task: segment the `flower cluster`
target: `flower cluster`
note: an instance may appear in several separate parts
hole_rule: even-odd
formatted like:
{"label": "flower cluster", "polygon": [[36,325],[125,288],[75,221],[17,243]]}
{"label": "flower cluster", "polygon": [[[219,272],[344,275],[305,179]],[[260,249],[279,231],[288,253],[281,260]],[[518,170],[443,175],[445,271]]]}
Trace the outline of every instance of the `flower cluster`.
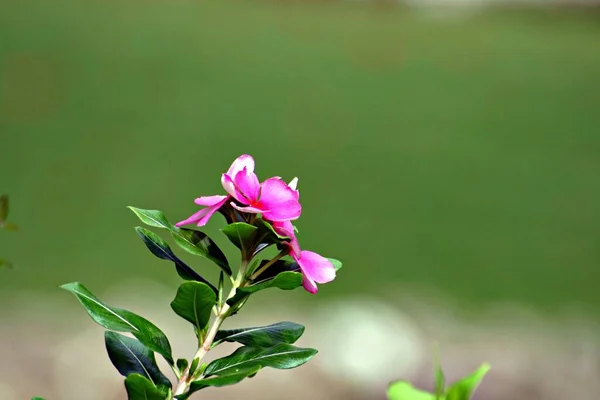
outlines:
{"label": "flower cluster", "polygon": [[229,195],[220,195],[199,197],[195,200],[196,204],[205,207],[188,218],[176,224],[176,227],[194,223],[198,226],[204,226],[214,213],[230,206],[239,212],[242,218],[249,220],[246,216],[260,214],[265,221],[271,224],[276,233],[289,239],[284,242],[290,255],[298,265],[303,275],[303,286],[309,293],[317,293],[317,283],[326,283],[332,281],[335,277],[335,269],[332,263],[326,258],[314,252],[300,249],[292,222],[300,217],[302,209],[297,188],[297,177],[287,184],[279,177],[271,177],[261,183],[254,172],[255,164],[254,159],[249,155],[242,155],[235,160],[227,172],[222,175],[221,180],[222,186]]}

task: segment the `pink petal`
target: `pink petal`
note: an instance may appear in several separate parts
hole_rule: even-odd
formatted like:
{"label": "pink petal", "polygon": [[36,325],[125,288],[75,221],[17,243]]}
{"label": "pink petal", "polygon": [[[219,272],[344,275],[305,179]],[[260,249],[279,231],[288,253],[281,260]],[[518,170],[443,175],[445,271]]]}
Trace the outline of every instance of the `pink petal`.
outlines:
{"label": "pink petal", "polygon": [[[174,225],[178,227],[188,224],[195,223],[200,227],[205,225],[209,220],[214,213],[225,204],[229,197],[227,196],[209,196],[196,199],[196,201],[208,202],[211,201],[212,205],[201,210],[197,212],[191,216],[187,219],[179,222]],[[219,202],[214,202],[218,197],[222,198]],[[213,199],[211,200],[205,200],[207,199]]]}
{"label": "pink petal", "polygon": [[222,184],[224,188],[229,194],[232,197],[238,201],[244,204],[248,204],[248,202],[239,190],[238,190],[233,178],[226,174],[222,174]]}
{"label": "pink petal", "polygon": [[329,260],[316,253],[304,250],[300,252],[300,257],[296,259],[304,275],[310,280],[319,283],[326,283],[335,279],[336,273],[334,266]]}
{"label": "pink petal", "polygon": [[260,199],[261,208],[269,211],[264,211],[264,217],[269,220],[274,221],[278,221],[293,220],[299,218],[301,211],[301,206],[298,200],[298,193],[289,187],[285,182],[278,178],[270,178],[262,183]]}
{"label": "pink petal", "polygon": [[222,203],[221,205],[225,204],[224,200],[226,200],[228,196],[215,195],[213,196],[206,196],[200,197],[194,200],[195,204],[203,206],[213,206]]}
{"label": "pink petal", "polygon": [[237,210],[243,212],[253,214],[259,214],[264,212],[265,211],[259,208],[249,206],[247,207],[241,207],[236,204],[232,202],[231,205],[233,207]]}
{"label": "pink petal", "polygon": [[318,290],[316,283],[305,276],[303,276],[302,284],[305,289],[305,290],[312,294],[316,294]]}
{"label": "pink petal", "polygon": [[245,167],[248,173],[254,173],[255,163],[253,157],[249,155],[245,154],[237,158],[232,164],[227,173],[231,177],[235,177],[239,171],[240,173]]}
{"label": "pink petal", "polygon": [[231,195],[239,201],[238,195],[235,188],[235,184],[233,180],[238,173],[246,168],[247,174],[253,174],[255,165],[254,160],[250,155],[242,155],[235,160],[229,169],[227,173],[223,174],[221,179],[223,188]]}
{"label": "pink petal", "polygon": [[236,174],[234,180],[237,189],[246,201],[239,200],[243,203],[246,204],[257,202],[259,197],[260,191],[260,184],[257,176],[253,173],[248,173],[246,168]]}
{"label": "pink petal", "polygon": [[282,221],[280,222],[273,222],[272,225],[276,233],[282,236],[286,236],[290,237],[289,245],[292,251],[293,255],[300,257],[301,252],[299,243],[295,234],[294,227],[290,221]]}

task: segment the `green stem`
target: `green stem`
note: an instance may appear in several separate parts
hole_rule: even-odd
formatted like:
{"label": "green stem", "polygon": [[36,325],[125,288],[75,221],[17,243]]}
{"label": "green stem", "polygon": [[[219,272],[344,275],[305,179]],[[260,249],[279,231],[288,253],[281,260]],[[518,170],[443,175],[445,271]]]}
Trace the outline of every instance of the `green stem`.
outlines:
{"label": "green stem", "polygon": [[271,260],[265,264],[256,271],[251,275],[250,280],[254,280],[268,268],[284,256],[288,254],[288,250],[283,250],[276,256]]}
{"label": "green stem", "polygon": [[208,332],[188,366],[181,375],[178,380],[178,384],[173,392],[173,396],[174,396],[186,393],[189,389],[191,382],[198,378],[198,371],[202,371],[198,368],[194,373],[190,374],[190,367],[193,362],[193,360],[198,359],[199,364],[210,350],[214,340],[222,324],[229,315],[230,305],[226,302],[235,295],[236,289],[242,285],[248,262],[243,260],[230,292],[226,299],[221,304],[217,304],[218,310],[217,315]]}

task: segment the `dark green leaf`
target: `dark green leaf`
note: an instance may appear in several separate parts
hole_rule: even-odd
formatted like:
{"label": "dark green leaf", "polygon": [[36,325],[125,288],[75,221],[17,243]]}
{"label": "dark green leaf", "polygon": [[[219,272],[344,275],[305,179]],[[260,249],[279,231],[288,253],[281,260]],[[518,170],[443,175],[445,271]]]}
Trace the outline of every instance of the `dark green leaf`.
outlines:
{"label": "dark green leaf", "polygon": [[387,400],[436,400],[434,395],[420,390],[413,387],[410,383],[403,381],[399,381],[391,384],[388,389],[387,394]]}
{"label": "dark green leaf", "polygon": [[[273,278],[283,272],[289,271],[292,272],[300,272],[300,267],[295,261],[291,260],[280,259],[271,265],[263,272],[259,276],[254,279],[254,281],[259,283]],[[265,264],[270,262],[270,260],[261,260],[260,265],[254,270],[258,270],[264,266]]]}
{"label": "dark green leaf", "polygon": [[188,266],[176,256],[166,242],[156,234],[142,227],[135,227],[136,231],[148,248],[156,257],[174,262],[177,271],[180,277],[186,280],[190,280],[202,282],[208,285],[217,294],[217,289],[209,282]]}
{"label": "dark green leaf", "polygon": [[143,376],[138,374],[130,374],[125,380],[125,385],[128,397],[128,400],[163,400],[167,399],[167,393],[163,393],[150,381]]}
{"label": "dark green leaf", "polygon": [[336,271],[337,271],[342,268],[342,262],[336,259],[330,258],[327,259],[333,264],[333,265]]}
{"label": "dark green leaf", "polygon": [[233,244],[241,250],[245,250],[250,248],[254,243],[256,236],[257,229],[255,226],[242,222],[238,222],[227,225],[222,231],[228,238]]}
{"label": "dark green leaf", "polygon": [[147,225],[155,227],[164,228],[170,230],[172,226],[168,221],[162,212],[157,210],[148,210],[137,208],[132,206],[128,206],[129,209],[134,212],[141,221]]}
{"label": "dark green leaf", "polygon": [[152,350],[160,354],[172,365],[174,363],[171,353],[171,348],[168,340],[164,333],[157,327],[149,321],[138,315],[129,311],[109,306],[98,299],[84,286],[78,282],[74,282],[60,286],[64,289],[73,293],[78,299],[93,320],[105,328],[114,331],[131,333],[146,346]]}
{"label": "dark green leaf", "polygon": [[179,359],[176,361],[176,365],[179,372],[182,373],[188,366],[188,361],[185,359]]}
{"label": "dark green leaf", "polygon": [[217,264],[226,274],[230,276],[232,275],[232,271],[224,254],[218,246],[205,233],[195,230],[173,227],[171,233],[176,243],[182,248],[191,254],[198,255],[205,257]]}
{"label": "dark green leaf", "polygon": [[0,197],[0,222],[2,222],[6,220],[8,216],[9,208],[8,196],[7,195],[3,195],[1,196]]}
{"label": "dark green leaf", "polygon": [[239,369],[232,371],[228,374],[221,375],[210,378],[193,381],[190,385],[190,393],[193,393],[197,391],[206,387],[219,387],[236,384],[248,377],[255,376],[262,367],[258,365],[251,368],[243,369]]}
{"label": "dark green leaf", "polygon": [[194,325],[198,332],[205,329],[209,321],[212,309],[216,303],[216,296],[213,290],[204,283],[191,282],[185,282],[179,286],[175,299],[171,302],[171,306],[174,312]]}
{"label": "dark green leaf", "polygon": [[254,347],[244,346],[239,348],[232,354],[223,358],[212,361],[207,367],[204,373],[206,377],[213,375],[228,375],[243,369],[249,369],[257,367],[269,367],[279,369],[288,369],[297,367],[305,363],[313,357],[317,352],[317,350],[308,348],[300,348],[285,343],[281,343],[275,346],[267,348]]}
{"label": "dark green leaf", "polygon": [[7,268],[12,269],[13,265],[12,263],[7,260],[1,259],[0,260],[0,268],[4,268],[3,267]]}
{"label": "dark green leaf", "polygon": [[45,400],[44,398],[38,397],[32,397],[31,400]]}
{"label": "dark green leaf", "polygon": [[248,295],[272,287],[284,290],[292,290],[302,285],[302,274],[297,272],[291,272],[282,272],[273,279],[265,281],[245,287],[237,288],[235,296],[226,302],[230,305],[234,305]]}
{"label": "dark green leaf", "polygon": [[195,255],[199,255],[207,258],[214,262],[230,276],[232,273],[227,260],[224,254],[212,240],[205,234],[199,231],[177,227],[170,224],[162,212],[157,210],[146,210],[130,206],[129,207],[138,217],[141,221],[150,226],[162,228],[169,230],[177,244],[182,248],[188,252]]}
{"label": "dark green leaf", "polygon": [[306,328],[299,324],[292,322],[285,321],[266,326],[227,330],[220,330],[215,337],[214,346],[224,341],[231,342],[237,342],[245,345],[257,347],[270,347],[280,343],[284,343],[293,344],[300,338]]}
{"label": "dark green leaf", "polygon": [[266,237],[267,239],[263,241],[270,243],[275,243],[279,242],[283,240],[288,240],[291,238],[288,236],[282,236],[278,234],[270,223],[265,220],[261,218],[257,218],[256,223],[261,237]]}
{"label": "dark green leaf", "polygon": [[120,374],[126,377],[133,373],[139,374],[150,380],[154,385],[159,386],[171,387],[171,383],[166,376],[162,374],[157,365],[152,351],[137,340],[111,331],[105,331],[105,344],[109,358]]}
{"label": "dark green leaf", "polygon": [[472,394],[490,369],[490,365],[486,363],[473,373],[462,379],[454,383],[447,389],[446,396],[446,400],[469,400]]}

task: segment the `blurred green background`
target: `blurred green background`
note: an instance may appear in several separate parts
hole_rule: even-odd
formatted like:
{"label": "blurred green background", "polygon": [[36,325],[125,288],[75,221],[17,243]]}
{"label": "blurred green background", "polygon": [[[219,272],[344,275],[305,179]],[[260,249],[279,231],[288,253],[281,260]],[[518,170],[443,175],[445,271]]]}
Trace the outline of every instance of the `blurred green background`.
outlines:
{"label": "blurred green background", "polygon": [[[404,6],[390,2],[338,2],[174,0],[119,1],[97,0],[0,0],[0,192],[11,198],[10,221],[20,225],[19,233],[0,231],[0,256],[17,264],[12,270],[0,270],[0,400],[18,400],[38,394],[62,400],[107,400],[109,386],[123,399],[122,384],[103,353],[102,330],[91,322],[72,297],[57,286],[79,280],[108,302],[143,313],[167,331],[176,349],[192,338],[188,326],[174,323],[166,299],[180,281],[169,264],[150,255],[132,228],[140,224],[126,205],[163,210],[172,223],[195,213],[194,197],[224,193],[219,178],[237,156],[246,152],[255,156],[259,178],[298,176],[304,212],[297,224],[302,247],[345,262],[337,280],[320,288],[320,293],[266,291],[248,304],[247,325],[274,322],[277,307],[286,307],[283,318],[307,324],[307,345],[320,348],[319,358],[288,377],[299,386],[290,392],[279,376],[267,373],[240,386],[266,400],[285,399],[380,399],[390,379],[405,378],[431,385],[430,342],[439,340],[448,376],[459,377],[486,360],[493,364],[485,400],[593,398],[599,392],[600,356],[600,167],[600,11],[592,8],[481,8]],[[237,254],[219,231],[224,220],[215,216],[206,228],[231,258]],[[218,271],[209,261],[178,253],[204,275],[215,278]],[[156,305],[147,300],[160,285],[172,291],[158,293]],[[240,398],[236,391],[221,390],[218,399]],[[460,313],[476,318],[470,325],[460,325]],[[518,305],[493,315],[494,305]],[[131,283],[142,276],[160,284]],[[400,303],[402,297],[413,296],[413,303]],[[353,392],[357,385],[372,395]]]}
{"label": "blurred green background", "polygon": [[[506,298],[552,312],[569,303],[596,313],[600,310],[600,245],[600,25],[597,13],[558,9],[496,11],[478,14],[433,14],[385,4],[219,1],[28,1],[0,1],[0,191],[11,196],[11,219],[22,227],[19,233],[0,232],[0,253],[18,266],[0,274],[0,297],[26,287],[41,295],[60,294],[57,285],[79,279],[97,292],[124,277],[146,276],[175,284],[179,281],[168,264],[149,255],[132,229],[138,222],[125,206],[162,209],[173,223],[195,212],[194,197],[222,193],[218,177],[240,153],[254,155],[260,179],[273,175],[299,179],[305,213],[298,224],[302,246],[346,262],[336,282],[322,287],[321,296],[339,296],[350,292],[377,293],[382,283],[389,289],[406,284],[433,286],[473,307]],[[223,220],[215,217],[208,227],[231,255],[231,247],[217,234]],[[207,260],[194,260],[199,270],[213,270]],[[291,295],[295,301],[316,301],[300,292]]]}

